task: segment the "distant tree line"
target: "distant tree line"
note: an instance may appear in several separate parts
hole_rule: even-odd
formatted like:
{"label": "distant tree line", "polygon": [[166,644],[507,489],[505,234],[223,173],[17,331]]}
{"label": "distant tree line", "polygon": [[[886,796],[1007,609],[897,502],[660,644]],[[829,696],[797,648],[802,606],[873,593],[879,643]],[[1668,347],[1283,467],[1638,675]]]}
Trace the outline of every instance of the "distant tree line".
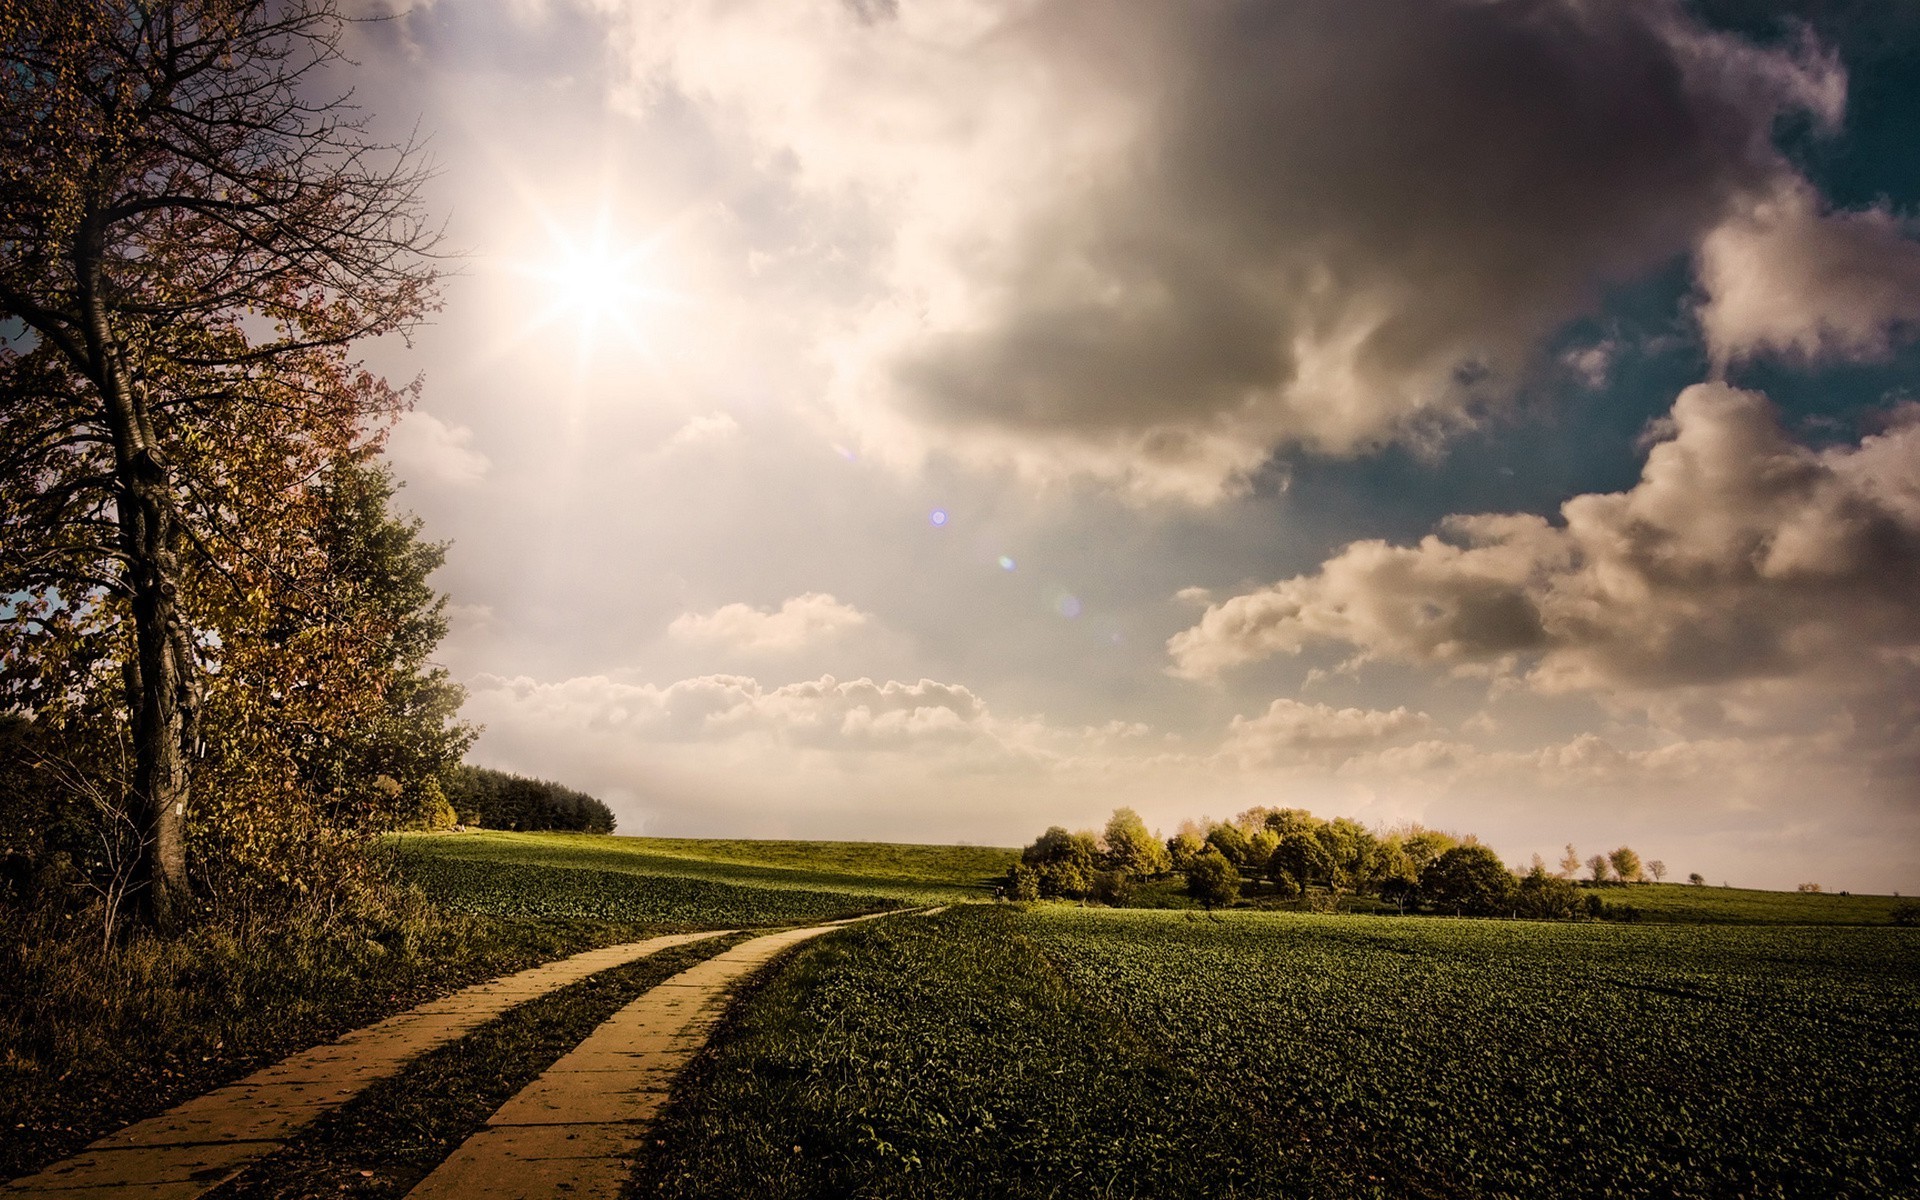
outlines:
{"label": "distant tree line", "polygon": [[1232,905],[1247,892],[1312,908],[1337,908],[1354,897],[1369,897],[1398,911],[1566,919],[1588,916],[1632,918],[1638,914],[1581,891],[1573,878],[1584,866],[1592,883],[1641,882],[1666,876],[1665,863],[1645,862],[1628,846],[1583,861],[1571,844],[1555,871],[1537,854],[1529,871],[1518,875],[1477,838],[1411,825],[1380,832],[1347,818],[1322,819],[1303,809],[1255,807],[1228,821],[1184,824],[1172,837],[1161,840],[1132,809],[1117,809],[1101,833],[1052,827],[1026,848],[1003,882],[1002,894],[1013,900],[1076,899],[1122,906],[1136,902],[1143,885],[1175,880],[1207,909]]}
{"label": "distant tree line", "polygon": [[451,772],[447,788],[448,798],[457,817],[462,824],[509,830],[542,830],[611,833],[617,823],[611,810],[600,799],[560,784],[484,767],[460,765]]}

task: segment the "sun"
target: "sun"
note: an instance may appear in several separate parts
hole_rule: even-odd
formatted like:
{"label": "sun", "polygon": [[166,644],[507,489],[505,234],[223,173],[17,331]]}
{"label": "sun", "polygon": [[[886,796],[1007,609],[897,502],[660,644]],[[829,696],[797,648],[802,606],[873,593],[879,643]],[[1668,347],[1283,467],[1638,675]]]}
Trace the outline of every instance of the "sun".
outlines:
{"label": "sun", "polygon": [[624,239],[604,217],[581,232],[548,224],[544,247],[509,266],[524,288],[519,304],[528,334],[571,337],[579,366],[584,366],[600,350],[615,344],[630,351],[650,351],[649,331],[661,309],[680,303],[683,298],[657,281],[657,263],[662,237]]}

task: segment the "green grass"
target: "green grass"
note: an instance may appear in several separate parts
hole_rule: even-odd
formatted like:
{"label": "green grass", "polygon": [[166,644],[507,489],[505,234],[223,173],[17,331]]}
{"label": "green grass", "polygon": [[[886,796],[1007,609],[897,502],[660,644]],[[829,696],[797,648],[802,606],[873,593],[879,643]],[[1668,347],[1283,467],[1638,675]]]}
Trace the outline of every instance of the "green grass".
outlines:
{"label": "green grass", "polygon": [[1914,901],[1893,896],[1787,892],[1667,883],[1582,887],[1583,895],[1597,895],[1610,906],[1630,905],[1639,911],[1641,920],[1671,923],[1744,924],[1884,925],[1892,923],[1895,908]]}
{"label": "green grass", "polygon": [[1332,1188],[1289,1189],[1290,1195],[1875,1197],[1901,1193],[1920,1172],[1920,1079],[1920,930],[1821,927],[1717,928],[1230,914],[1216,921],[1178,913],[1097,911],[1048,906],[1029,913],[1020,926],[1079,991],[1218,1088],[1252,1100],[1298,1151],[1350,1164],[1350,1179]]}
{"label": "green grass", "polygon": [[1022,936],[1020,916],[1005,907],[963,906],[933,917],[903,916],[847,929],[800,950],[789,966],[738,1004],[708,1050],[676,1087],[674,1101],[654,1135],[660,1145],[642,1164],[636,1194],[646,1197],[1101,1197],[1266,1196],[1274,1141],[1253,1111],[1226,1090],[1210,1087],[1066,983]]}
{"label": "green grass", "polygon": [[290,1200],[297,1197],[346,1196],[370,1199],[404,1196],[508,1100],[626,1004],[673,975],[752,935],[739,934],[664,950],[632,964],[601,973],[516,1008],[467,1037],[425,1055],[299,1133],[287,1146],[248,1168],[242,1175],[210,1194],[208,1200]]}
{"label": "green grass", "polygon": [[697,879],[758,888],[842,892],[919,903],[964,899],[989,894],[990,877],[1004,873],[1018,852],[976,847],[858,843],[634,838],[591,834],[476,831],[458,834],[412,835],[397,839],[404,856],[603,871],[659,878]]}

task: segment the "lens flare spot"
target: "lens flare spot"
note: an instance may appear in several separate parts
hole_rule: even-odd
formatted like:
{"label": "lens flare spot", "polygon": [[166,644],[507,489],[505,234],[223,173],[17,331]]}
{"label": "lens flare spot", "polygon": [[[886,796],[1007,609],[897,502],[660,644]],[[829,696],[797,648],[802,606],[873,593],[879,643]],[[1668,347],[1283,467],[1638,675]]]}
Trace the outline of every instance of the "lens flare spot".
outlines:
{"label": "lens flare spot", "polygon": [[944,527],[948,522],[949,516],[946,510],[942,509],[934,509],[929,516],[930,523],[937,527]]}
{"label": "lens flare spot", "polygon": [[1083,610],[1082,603],[1078,597],[1070,594],[1063,594],[1056,600],[1055,607],[1057,612],[1063,617],[1070,619],[1079,617]]}
{"label": "lens flare spot", "polygon": [[1014,559],[1005,555],[998,557],[998,563],[1001,568],[1006,571],[1012,571],[1017,567]]}

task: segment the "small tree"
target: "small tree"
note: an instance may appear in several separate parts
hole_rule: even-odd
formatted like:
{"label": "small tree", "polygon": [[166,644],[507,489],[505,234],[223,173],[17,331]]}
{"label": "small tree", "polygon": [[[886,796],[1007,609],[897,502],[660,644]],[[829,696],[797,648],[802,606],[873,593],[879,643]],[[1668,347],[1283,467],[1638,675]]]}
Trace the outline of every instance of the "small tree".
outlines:
{"label": "small tree", "polygon": [[1586,860],[1586,865],[1590,872],[1592,881],[1596,883],[1606,882],[1609,876],[1609,861],[1607,856],[1600,854],[1595,854]]}
{"label": "small tree", "polygon": [[1688,883],[1693,886],[1705,886],[1706,882],[1704,875],[1698,872],[1691,872],[1688,877]]}
{"label": "small tree", "polygon": [[1664,880],[1668,870],[1666,864],[1660,860],[1652,860],[1646,864],[1646,869],[1656,882],[1660,882]]}
{"label": "small tree", "polygon": [[1644,872],[1640,858],[1637,853],[1627,846],[1620,846],[1607,857],[1618,879],[1628,883],[1644,881]]}
{"label": "small tree", "polygon": [[1215,848],[1210,846],[1194,856],[1187,870],[1187,888],[1189,895],[1198,900],[1207,911],[1231,905],[1238,899],[1243,881],[1237,870],[1229,860]]}
{"label": "small tree", "polygon": [[1559,861],[1559,878],[1570,880],[1578,873],[1582,865],[1582,861],[1578,855],[1573,843],[1568,843],[1565,847],[1565,853]]}
{"label": "small tree", "polygon": [[1166,845],[1172,870],[1183,873],[1190,865],[1194,856],[1202,851],[1206,844],[1202,836],[1194,831],[1184,829],[1167,839]]}
{"label": "small tree", "polygon": [[1171,857],[1167,846],[1153,835],[1135,811],[1130,808],[1120,808],[1115,810],[1105,828],[1103,840],[1106,860],[1110,869],[1141,877],[1159,875],[1171,869]]}

